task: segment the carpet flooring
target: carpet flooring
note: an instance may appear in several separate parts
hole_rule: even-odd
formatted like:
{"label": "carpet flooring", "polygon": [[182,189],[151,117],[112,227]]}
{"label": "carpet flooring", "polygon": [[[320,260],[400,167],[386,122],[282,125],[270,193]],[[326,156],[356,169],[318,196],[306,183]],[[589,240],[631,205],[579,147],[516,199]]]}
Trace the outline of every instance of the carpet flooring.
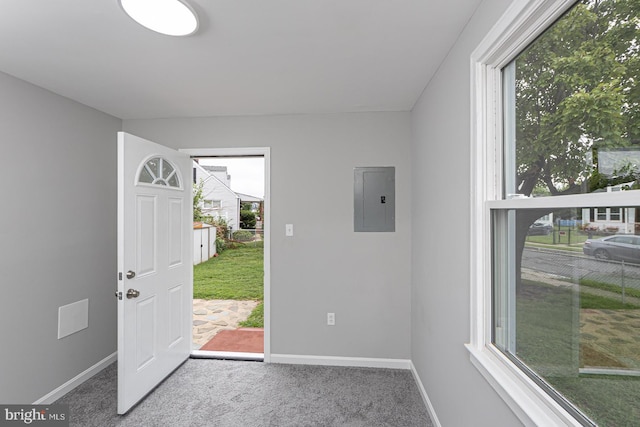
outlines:
{"label": "carpet flooring", "polygon": [[264,353],[264,330],[261,328],[239,328],[234,330],[224,330],[219,332],[209,341],[200,348],[200,350],[207,351],[244,352],[253,353]]}
{"label": "carpet flooring", "polygon": [[212,427],[283,427],[324,426],[356,427],[391,426],[396,427],[433,426],[411,372],[406,370],[271,364],[253,362],[189,359],[125,416],[116,415],[117,369],[115,363],[55,402],[70,404],[70,425],[86,427],[131,426]]}

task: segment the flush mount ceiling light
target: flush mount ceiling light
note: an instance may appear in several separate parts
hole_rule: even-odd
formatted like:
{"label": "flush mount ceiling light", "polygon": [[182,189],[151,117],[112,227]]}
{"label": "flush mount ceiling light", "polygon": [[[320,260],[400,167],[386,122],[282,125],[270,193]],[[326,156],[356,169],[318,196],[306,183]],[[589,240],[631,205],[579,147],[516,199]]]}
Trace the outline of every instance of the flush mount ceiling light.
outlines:
{"label": "flush mount ceiling light", "polygon": [[194,33],[198,27],[198,20],[194,11],[185,3],[180,0],[120,0],[121,6],[128,15],[142,26],[162,34],[173,36],[186,36]]}

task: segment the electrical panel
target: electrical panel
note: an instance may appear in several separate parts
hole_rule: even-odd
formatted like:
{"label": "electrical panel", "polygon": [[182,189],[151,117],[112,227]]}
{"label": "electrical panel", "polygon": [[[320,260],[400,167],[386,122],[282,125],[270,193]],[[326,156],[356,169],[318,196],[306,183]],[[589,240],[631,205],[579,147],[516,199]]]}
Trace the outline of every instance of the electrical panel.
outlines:
{"label": "electrical panel", "polygon": [[355,167],[354,172],[354,232],[395,232],[395,167]]}

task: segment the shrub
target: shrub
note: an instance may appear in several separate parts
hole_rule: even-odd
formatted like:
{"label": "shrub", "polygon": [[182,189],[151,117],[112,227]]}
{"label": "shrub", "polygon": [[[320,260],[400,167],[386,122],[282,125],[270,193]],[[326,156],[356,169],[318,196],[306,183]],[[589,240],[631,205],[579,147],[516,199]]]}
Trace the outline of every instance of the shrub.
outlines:
{"label": "shrub", "polygon": [[227,222],[224,218],[208,216],[203,217],[203,222],[212,225],[216,227],[216,248],[218,253],[222,253],[226,249],[228,249],[228,243],[226,239],[228,228]]}
{"label": "shrub", "polygon": [[254,212],[247,210],[241,210],[240,215],[240,227],[246,229],[254,229],[256,224],[256,216]]}
{"label": "shrub", "polygon": [[202,178],[198,184],[193,183],[193,221],[198,222],[203,221],[204,217],[202,211],[202,207],[201,203],[203,196],[203,189],[204,183]]}
{"label": "shrub", "polygon": [[249,241],[253,240],[253,233],[243,230],[240,230],[233,232],[233,240],[240,241]]}
{"label": "shrub", "polygon": [[216,237],[216,250],[218,254],[223,252],[226,248],[227,250],[227,244],[226,240],[219,237]]}
{"label": "shrub", "polygon": [[208,216],[209,217],[205,217],[204,222],[205,222],[216,227],[216,233],[218,237],[223,239],[226,237],[228,230],[228,226],[227,222],[224,218]]}

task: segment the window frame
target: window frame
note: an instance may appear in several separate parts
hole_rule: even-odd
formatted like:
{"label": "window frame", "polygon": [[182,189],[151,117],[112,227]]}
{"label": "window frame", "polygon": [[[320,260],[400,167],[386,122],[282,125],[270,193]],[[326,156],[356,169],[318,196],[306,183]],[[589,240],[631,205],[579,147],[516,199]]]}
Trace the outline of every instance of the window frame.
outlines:
{"label": "window frame", "polygon": [[[623,222],[623,212],[622,208],[618,207],[609,207],[611,208],[607,208],[606,212],[607,218],[609,222]],[[617,209],[617,212],[614,213],[614,209]],[[617,219],[613,218],[617,216]]]}
{"label": "window frame", "polygon": [[[203,208],[206,209],[212,209],[217,210],[221,209],[221,200],[215,199],[203,199]],[[209,206],[206,206],[208,202]]]}
{"label": "window frame", "polygon": [[[164,156],[157,154],[153,154],[146,157],[138,166],[135,176],[135,185],[138,186],[158,188],[162,188],[177,191],[181,191],[183,188],[183,178],[179,170],[174,163],[170,161]],[[172,171],[168,178],[155,176],[155,174],[147,166],[150,161],[158,158],[163,164],[165,163],[172,167]],[[154,178],[154,182],[146,182],[141,179],[143,170],[147,170],[147,173]],[[178,185],[176,186],[169,184],[168,180],[174,176],[176,178]],[[165,184],[161,184],[156,181],[161,180],[165,182]]]}
{"label": "window frame", "polygon": [[583,425],[548,394],[492,343],[492,258],[491,209],[520,209],[546,207],[557,208],[589,206],[593,208],[622,207],[629,204],[629,195],[624,192],[599,193],[594,199],[593,194],[582,194],[541,198],[503,199],[503,99],[502,69],[573,5],[577,0],[515,0],[473,52],[470,59],[471,77],[471,141],[470,278],[470,342],[466,344],[472,363],[525,425],[562,425],[579,426]]}

